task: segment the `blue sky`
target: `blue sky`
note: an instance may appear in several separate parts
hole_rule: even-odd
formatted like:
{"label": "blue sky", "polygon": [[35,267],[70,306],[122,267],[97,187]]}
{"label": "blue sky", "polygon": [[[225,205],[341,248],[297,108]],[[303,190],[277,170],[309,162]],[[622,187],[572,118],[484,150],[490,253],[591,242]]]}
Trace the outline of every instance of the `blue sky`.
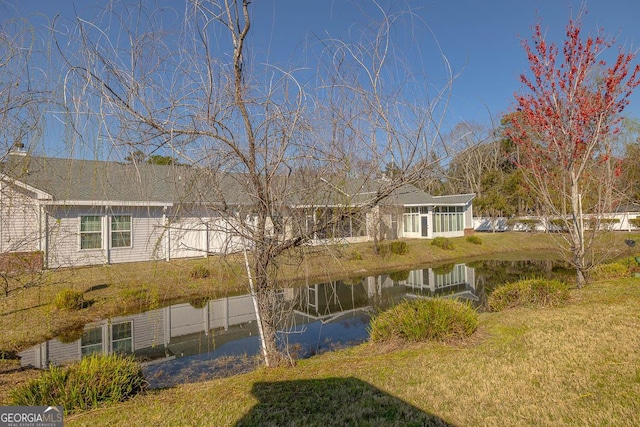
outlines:
{"label": "blue sky", "polygon": [[[461,73],[453,87],[453,97],[449,112],[451,121],[472,121],[487,124],[497,120],[513,106],[513,93],[520,89],[519,75],[527,70],[527,60],[521,45],[521,39],[530,37],[532,26],[539,18],[550,39],[561,44],[569,17],[580,9],[581,2],[568,0],[420,0],[407,3],[430,27],[455,71]],[[365,19],[357,8],[366,2],[359,1],[355,3],[344,0],[311,1],[291,0],[259,1],[257,20],[265,18],[255,26],[263,27],[271,43],[271,55],[288,55],[307,34],[321,34],[343,35],[356,23]],[[604,28],[606,33],[616,37],[619,45],[632,49],[640,48],[640,3],[636,0],[592,0],[585,2],[588,12],[583,20],[585,32],[594,33],[598,27]],[[433,43],[425,37],[426,66],[440,67],[432,54]],[[640,92],[627,112],[640,118]],[[379,16],[371,6],[367,10],[373,16]]]}
{"label": "blue sky", "polygon": [[[530,37],[532,24],[539,18],[550,40],[561,43],[569,16],[576,13],[583,2],[576,0],[417,0],[396,4],[394,10],[410,8],[424,23],[421,31],[417,38],[428,75],[437,84],[441,77],[442,67],[435,53],[435,45],[427,30],[432,31],[454,70],[460,74],[453,87],[453,95],[447,116],[450,127],[463,120],[488,125],[499,122],[500,117],[513,106],[513,94],[521,87],[518,78],[519,74],[527,71],[527,61],[519,40]],[[252,40],[258,60],[279,63],[309,64],[313,61],[303,54],[304,41],[333,37],[345,37],[367,21],[366,15],[380,18],[372,2],[364,0],[254,0],[252,6],[254,11]],[[640,48],[640,26],[636,23],[640,15],[640,3],[636,0],[586,0],[588,14],[583,19],[584,32],[594,33],[597,27],[603,27],[607,34],[617,37],[618,44],[627,50]],[[72,19],[74,9],[86,19],[90,19],[94,9],[86,7],[94,1],[66,0],[47,1],[23,0],[16,3],[0,3],[0,13],[7,18],[19,15],[31,16],[35,11],[49,17],[57,13]],[[628,116],[640,118],[640,92],[634,96],[626,112]],[[182,2],[163,0],[167,4],[179,6]],[[390,2],[379,0],[386,8]]]}

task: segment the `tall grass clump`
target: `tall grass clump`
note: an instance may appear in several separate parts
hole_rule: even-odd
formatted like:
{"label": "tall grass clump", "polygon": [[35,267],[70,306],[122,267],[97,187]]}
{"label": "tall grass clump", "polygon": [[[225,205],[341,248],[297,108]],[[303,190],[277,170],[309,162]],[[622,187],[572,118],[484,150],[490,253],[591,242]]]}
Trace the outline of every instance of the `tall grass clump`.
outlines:
{"label": "tall grass clump", "polygon": [[449,239],[444,237],[437,237],[432,240],[431,245],[447,250],[453,250],[454,248],[453,242]]}
{"label": "tall grass clump", "polygon": [[202,265],[196,265],[191,269],[190,273],[190,277],[196,279],[208,278],[209,277],[211,273],[209,269],[206,266]]}
{"label": "tall grass clump", "polygon": [[478,324],[478,314],[471,306],[454,300],[442,299],[419,299],[405,301],[371,319],[370,330],[371,341],[380,342],[402,340],[413,342],[433,340],[438,341],[446,341],[468,337],[474,332]]}
{"label": "tall grass clump", "polygon": [[466,237],[466,241],[473,244],[477,245],[481,245],[482,243],[482,241],[480,237],[475,235],[470,235]]}
{"label": "tall grass clump", "polygon": [[63,289],[56,294],[54,302],[55,307],[60,310],[66,310],[68,311],[81,309],[84,305],[84,300],[82,292],[69,289]]}
{"label": "tall grass clump", "polygon": [[533,278],[505,284],[496,288],[488,297],[488,305],[491,311],[500,311],[510,308],[526,306],[531,306],[546,307],[559,305],[567,301],[569,297],[569,292],[567,284],[558,280],[551,280],[539,278]]}
{"label": "tall grass clump", "polygon": [[407,254],[409,250],[407,243],[403,241],[392,241],[387,243],[381,243],[377,246],[378,254],[384,256],[391,254],[402,255]]}
{"label": "tall grass clump", "polygon": [[63,406],[67,413],[95,408],[102,404],[120,402],[132,397],[145,389],[147,385],[139,365],[132,357],[126,357],[118,355],[102,355],[94,354],[66,367],[59,367],[53,366],[38,378],[13,390],[11,394],[12,404],[19,406]]}
{"label": "tall grass clump", "polygon": [[615,279],[629,276],[629,269],[626,263],[619,261],[614,263],[599,264],[595,266],[590,270],[589,275],[590,280],[596,280]]}

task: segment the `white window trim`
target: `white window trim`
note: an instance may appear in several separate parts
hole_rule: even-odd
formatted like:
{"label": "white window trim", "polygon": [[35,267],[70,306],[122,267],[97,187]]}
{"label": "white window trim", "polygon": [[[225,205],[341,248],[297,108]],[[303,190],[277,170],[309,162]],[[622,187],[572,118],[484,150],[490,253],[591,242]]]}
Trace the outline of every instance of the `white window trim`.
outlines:
{"label": "white window trim", "polygon": [[[109,353],[114,353],[114,342],[121,342],[127,340],[131,341],[131,354],[133,354],[135,349],[134,336],[134,324],[133,320],[126,320],[121,322],[117,322],[110,325],[109,330]],[[127,338],[114,340],[113,333],[113,326],[122,324],[126,324],[126,323],[130,324],[131,337]]]}
{"label": "white window trim", "polygon": [[[79,251],[85,252],[86,251],[100,251],[104,249],[104,227],[103,216],[98,214],[83,214],[78,216],[78,245]],[[98,232],[90,232],[82,231],[82,217],[96,217],[100,218],[101,230]],[[82,248],[82,234],[100,234],[100,247],[96,248]]]}
{"label": "white window trim", "polygon": [[[120,213],[116,214],[109,215],[108,221],[109,231],[108,241],[110,250],[111,249],[117,250],[122,249],[129,249],[133,247],[133,215],[129,213]],[[123,216],[127,216],[130,218],[129,225],[129,246],[113,246],[113,235],[114,231],[112,225],[113,217],[117,216],[119,217]],[[124,230],[119,230],[117,232],[121,232]]]}

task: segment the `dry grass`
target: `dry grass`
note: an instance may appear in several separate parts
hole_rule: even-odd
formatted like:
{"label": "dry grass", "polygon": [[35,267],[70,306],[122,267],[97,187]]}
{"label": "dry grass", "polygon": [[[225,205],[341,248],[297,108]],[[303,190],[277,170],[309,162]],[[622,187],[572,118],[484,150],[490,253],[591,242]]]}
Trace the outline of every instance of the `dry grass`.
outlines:
{"label": "dry grass", "polygon": [[42,371],[34,369],[29,369],[21,368],[19,360],[15,359],[10,360],[0,359],[0,405],[5,405],[9,403],[11,391],[19,384],[23,384],[40,376]]}
{"label": "dry grass", "polygon": [[418,344],[383,352],[373,351],[370,344],[301,361],[293,368],[263,369],[235,377],[182,386],[137,397],[133,401],[68,418],[66,425],[330,425],[345,425],[351,422],[372,425],[422,425],[430,421],[438,425],[479,426],[640,425],[640,279],[622,279],[609,283],[601,283],[573,292],[573,302],[560,308],[544,309],[517,309],[481,315],[480,338],[464,345]]}

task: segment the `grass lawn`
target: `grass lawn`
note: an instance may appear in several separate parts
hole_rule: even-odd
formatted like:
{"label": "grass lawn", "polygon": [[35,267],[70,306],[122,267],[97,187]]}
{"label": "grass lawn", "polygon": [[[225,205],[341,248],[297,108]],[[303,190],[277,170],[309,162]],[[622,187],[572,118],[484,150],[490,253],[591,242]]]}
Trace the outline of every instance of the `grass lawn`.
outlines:
{"label": "grass lawn", "polygon": [[534,426],[597,426],[604,425],[627,426],[640,425],[640,278],[628,278],[595,283],[581,290],[573,290],[570,304],[554,309],[514,309],[499,313],[481,313],[479,329],[469,341],[450,344],[426,344],[381,348],[369,343],[347,350],[330,353],[301,361],[293,368],[261,369],[245,375],[150,392],[125,403],[67,417],[65,425],[167,425],[218,426],[231,425],[290,426],[306,425],[381,425]]}
{"label": "grass lawn", "polygon": [[[424,344],[395,348],[369,344],[300,361],[294,368],[262,369],[243,375],[147,393],[125,403],[67,417],[64,425],[426,425],[608,425],[640,425],[640,278],[627,278],[595,283],[582,290],[573,290],[571,303],[555,309],[520,309],[481,315],[480,327],[470,341],[453,344]],[[212,257],[198,260],[118,265],[52,272],[49,284],[0,299],[0,350],[15,351],[52,336],[68,326],[200,296],[215,296],[246,291],[240,259]],[[302,258],[293,253],[279,260],[283,275],[291,281],[345,276],[429,263],[484,257],[536,258],[555,255],[556,250],[550,235],[521,233],[479,234],[483,243],[477,246],[462,239],[452,239],[456,247],[449,252],[429,245],[428,241],[409,241],[409,254],[379,258],[369,245],[308,249],[315,256]],[[83,291],[90,305],[76,312],[60,312],[50,304],[57,291],[66,287]],[[15,362],[0,361],[0,404],[6,404],[9,389],[38,373],[15,369]],[[624,238],[638,239],[637,235],[612,233],[605,245],[612,255],[627,255]],[[205,279],[190,278],[190,270],[204,264],[212,273]]]}

